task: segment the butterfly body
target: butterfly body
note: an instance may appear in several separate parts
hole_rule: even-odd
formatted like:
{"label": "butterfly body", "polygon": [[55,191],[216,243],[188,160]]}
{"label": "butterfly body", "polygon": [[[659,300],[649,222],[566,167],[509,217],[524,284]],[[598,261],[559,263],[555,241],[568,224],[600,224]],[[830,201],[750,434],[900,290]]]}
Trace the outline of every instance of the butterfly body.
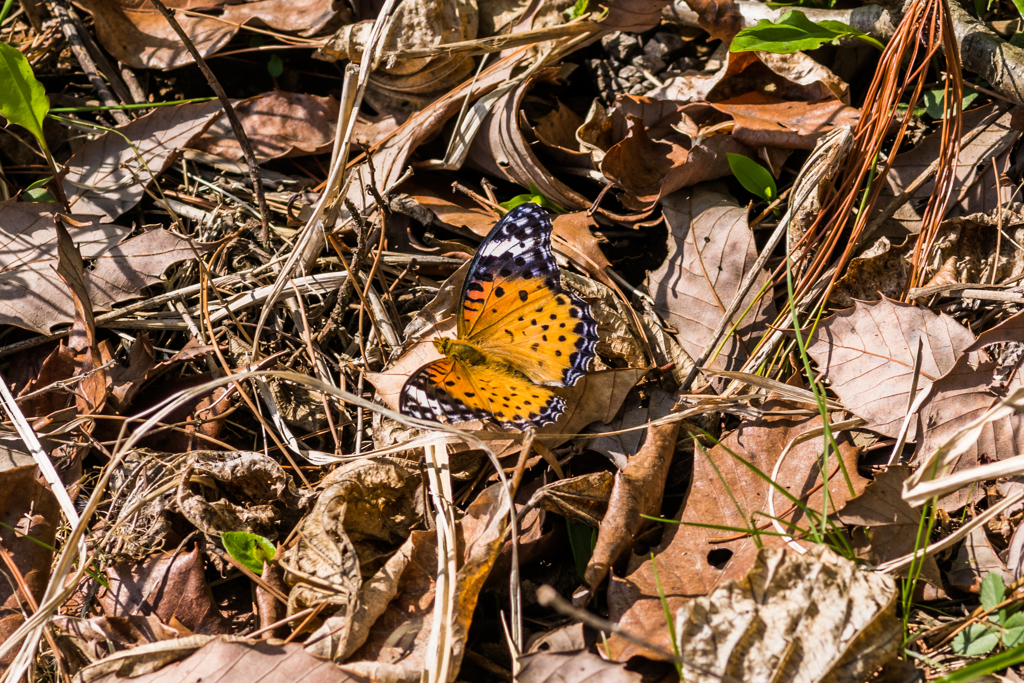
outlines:
{"label": "butterfly body", "polygon": [[400,405],[402,412],[419,418],[454,422],[491,418],[508,427],[539,427],[553,422],[565,411],[565,402],[552,388],[573,386],[590,368],[596,353],[597,327],[586,302],[562,287],[558,268],[550,248],[551,223],[545,211],[533,204],[523,204],[507,214],[484,240],[469,267],[459,302],[456,339],[434,339],[435,348],[446,357],[423,366],[412,374],[401,391]]}

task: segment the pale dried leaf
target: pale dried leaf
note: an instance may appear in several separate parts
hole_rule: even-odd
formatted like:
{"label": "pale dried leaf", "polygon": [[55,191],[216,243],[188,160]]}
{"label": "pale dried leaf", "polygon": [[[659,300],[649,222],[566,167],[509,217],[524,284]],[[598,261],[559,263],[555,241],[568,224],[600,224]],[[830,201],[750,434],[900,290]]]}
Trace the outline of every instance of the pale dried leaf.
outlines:
{"label": "pale dried leaf", "polygon": [[516,680],[522,683],[640,683],[642,676],[638,672],[626,670],[623,664],[607,661],[587,650],[575,652],[541,652],[520,656],[519,661],[521,668]]}
{"label": "pale dried leaf", "polygon": [[683,666],[687,681],[719,683],[723,677],[741,671],[743,680],[834,681],[844,683],[867,681],[877,669],[896,656],[902,644],[901,624],[896,615],[897,586],[891,577],[862,569],[823,546],[817,546],[804,556],[788,550],[767,548],[759,552],[756,562],[746,577],[717,588],[711,595],[686,602],[676,614],[676,635],[679,654],[688,662],[703,668]]}
{"label": "pale dried leaf", "polygon": [[[669,252],[665,263],[649,275],[648,288],[655,300],[655,309],[677,332],[676,336],[686,353],[695,358],[703,353],[722,317],[757,257],[753,235],[748,226],[746,210],[719,186],[701,187],[671,195],[664,200],[665,218],[670,230]],[[746,360],[751,345],[774,315],[774,305],[769,295],[757,300],[760,288],[767,282],[768,274],[761,272],[733,320],[739,325],[738,331],[727,339],[720,352],[709,364],[713,369],[736,370]],[[740,321],[740,315],[750,306],[750,312]]]}
{"label": "pale dried leaf", "polygon": [[112,221],[138,203],[144,195],[146,186],[163,172],[174,161],[176,154],[203,133],[221,111],[221,104],[216,100],[204,103],[193,103],[161,108],[122,127],[106,133],[82,146],[67,162],[63,184],[73,211],[77,213],[103,216],[106,221]]}
{"label": "pale dried leaf", "polygon": [[209,641],[197,649],[194,645],[186,645],[194,639],[184,639],[185,646],[170,652],[170,660],[160,654],[179,641],[167,641],[157,644],[162,647],[145,652],[140,648],[126,652],[110,667],[101,662],[83,672],[83,683],[156,683],[169,680],[215,680],[221,683],[250,683],[256,679],[264,683],[294,683],[297,679],[307,683],[343,683],[368,681],[362,677],[350,673],[332,662],[315,657],[305,652],[300,644],[273,645],[265,641],[250,642],[240,638],[220,637]]}
{"label": "pale dried leaf", "polygon": [[[928,391],[933,383],[949,371],[974,340],[970,331],[946,315],[937,315],[928,310],[884,299],[872,303],[855,302],[854,308],[841,311],[823,322],[808,348],[808,352],[828,378],[846,408],[867,421],[868,428],[893,438],[897,437],[912,400],[910,396],[919,342],[921,346],[921,361],[917,392]],[[917,439],[913,425],[907,435],[908,440]]]}

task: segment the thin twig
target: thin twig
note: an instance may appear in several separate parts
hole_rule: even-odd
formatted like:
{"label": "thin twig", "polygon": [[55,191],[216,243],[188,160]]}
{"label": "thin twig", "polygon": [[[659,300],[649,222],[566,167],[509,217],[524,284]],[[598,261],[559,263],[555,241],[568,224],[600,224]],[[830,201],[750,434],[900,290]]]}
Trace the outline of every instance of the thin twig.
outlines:
{"label": "thin twig", "polygon": [[234,134],[242,150],[249,168],[250,177],[257,200],[262,227],[261,240],[265,243],[269,242],[269,210],[265,197],[259,167],[249,140],[226,93],[193,42],[181,27],[173,15],[161,0],[150,0],[178,35],[193,58],[220,102],[231,125]]}

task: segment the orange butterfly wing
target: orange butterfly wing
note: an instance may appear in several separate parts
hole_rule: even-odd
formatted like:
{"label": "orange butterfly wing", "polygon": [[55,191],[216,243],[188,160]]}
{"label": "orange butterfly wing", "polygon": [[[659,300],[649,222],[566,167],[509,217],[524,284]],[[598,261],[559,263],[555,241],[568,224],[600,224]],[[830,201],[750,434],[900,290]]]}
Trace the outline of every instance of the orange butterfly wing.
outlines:
{"label": "orange butterfly wing", "polygon": [[565,401],[549,388],[537,385],[506,371],[499,365],[479,365],[469,366],[457,360],[446,358],[427,364],[410,376],[401,393],[400,411],[413,417],[427,420],[456,422],[492,418],[506,427],[524,429],[529,426],[541,426],[555,421],[565,408]]}
{"label": "orange butterfly wing", "polygon": [[547,213],[535,204],[522,204],[500,220],[480,246],[470,266],[461,294],[457,324],[457,338],[478,349],[485,361],[469,364],[452,357],[431,362],[410,375],[400,394],[400,411],[411,416],[427,420],[456,422],[492,418],[507,427],[539,427],[555,422],[565,409],[565,400],[549,388],[572,386],[592,367],[598,335],[588,304],[562,287],[557,265],[550,247],[552,225]]}
{"label": "orange butterfly wing", "polygon": [[552,224],[546,212],[535,204],[523,204],[504,217],[481,245],[472,263],[463,288],[458,323],[458,335],[487,354],[507,363],[537,383],[554,386],[572,386],[589,370],[594,358],[597,339],[597,327],[586,302],[562,287],[558,267],[550,247]]}

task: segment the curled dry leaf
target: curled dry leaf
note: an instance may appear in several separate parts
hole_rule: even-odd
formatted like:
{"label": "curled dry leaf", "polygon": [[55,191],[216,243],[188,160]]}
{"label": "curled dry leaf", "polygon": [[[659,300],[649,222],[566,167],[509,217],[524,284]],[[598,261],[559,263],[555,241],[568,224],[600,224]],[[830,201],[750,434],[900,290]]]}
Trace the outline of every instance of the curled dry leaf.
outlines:
{"label": "curled dry leaf", "polygon": [[680,426],[679,421],[650,427],[644,446],[631,457],[626,467],[617,473],[607,512],[601,521],[596,544],[584,575],[584,581],[593,590],[604,580],[610,569],[631,547],[638,533],[649,523],[643,516],[657,516],[660,512],[668,468],[672,461]]}
{"label": "curled dry leaf", "polygon": [[[294,510],[304,506],[309,496],[297,490],[291,478],[277,462],[263,453],[248,451],[238,451],[226,453],[215,451],[193,451],[179,477],[176,498],[177,509],[194,527],[212,536],[218,536],[226,532],[248,532],[274,539],[281,512],[273,505],[277,503]],[[219,496],[212,495],[208,492],[212,482]]]}
{"label": "curled dry leaf", "polygon": [[709,33],[712,39],[722,40],[727,44],[743,27],[744,22],[735,0],[686,0],[686,4],[697,14],[699,26]]}
{"label": "curled dry leaf", "polygon": [[104,134],[82,146],[67,162],[63,183],[72,210],[79,214],[98,215],[111,222],[142,200],[147,185],[165,171],[175,159],[178,152],[200,136],[222,111],[220,103],[215,101],[185,104],[161,108],[124,126]]}
{"label": "curled dry leaf", "polygon": [[862,569],[823,546],[816,546],[805,556],[785,549],[764,548],[746,577],[719,587],[710,595],[685,602],[676,614],[675,628],[678,651],[687,664],[682,665],[687,681],[716,683],[736,671],[747,672],[748,680],[844,681],[850,683],[870,680],[875,671],[897,655],[901,647],[901,624],[896,615],[897,586],[891,577]]}
{"label": "curled dry leaf", "polygon": [[[667,524],[660,543],[652,550],[654,560],[649,556],[631,556],[623,577],[612,573],[607,593],[610,616],[623,628],[668,652],[672,650],[659,593],[662,589],[673,612],[690,598],[706,595],[724,582],[743,578],[756,560],[758,547],[749,535],[711,527],[771,529],[769,495],[774,499],[774,513],[788,533],[803,534],[793,526],[806,527],[805,515],[765,481],[779,467],[773,482],[820,513],[824,509],[819,470],[824,443],[819,435],[791,446],[782,463],[777,463],[785,450],[798,437],[820,426],[820,418],[769,417],[745,422],[708,452],[695,451],[691,490],[676,517],[682,524]],[[867,483],[855,470],[859,451],[839,435],[840,456],[854,488],[852,492],[834,453],[830,453],[828,472],[829,499],[837,507],[861,491]],[[608,640],[608,656],[621,662],[637,654],[660,659],[659,655],[613,634]],[[777,535],[761,535],[761,544],[769,548],[784,543]],[[764,406],[766,411],[790,405],[771,402]],[[760,471],[758,475],[746,463]]]}
{"label": "curled dry leaf", "polygon": [[504,94],[493,103],[470,147],[469,162],[492,176],[506,180],[522,187],[536,186],[542,195],[559,206],[572,210],[589,208],[590,200],[555,177],[537,157],[529,140],[524,135],[519,116],[509,113],[522,111],[524,97],[541,78],[549,81],[556,77],[558,69],[545,69]]}
{"label": "curled dry leaf", "polygon": [[[374,575],[385,562],[387,556],[403,543],[421,515],[422,493],[418,493],[421,483],[420,473],[410,463],[382,458],[371,458],[348,463],[330,473],[320,484],[322,490],[313,509],[300,523],[293,543],[286,549],[280,562],[288,573],[286,579],[295,586],[289,594],[289,615],[325,601],[332,607],[322,613],[325,617],[338,610],[351,622],[360,588],[364,580]],[[347,641],[347,634],[335,634],[339,641]]]}
{"label": "curled dry leaf", "polygon": [[[379,110],[398,110],[407,111],[420,109],[451,89],[473,71],[474,63],[472,57],[462,54],[421,57],[403,57],[402,52],[422,49],[476,39],[479,21],[477,5],[474,0],[401,0],[391,15],[380,39],[380,47],[384,52],[397,53],[397,58],[385,60],[370,76],[365,95],[366,101]],[[360,62],[375,22],[368,20],[344,26],[321,47],[320,56],[325,59]]]}
{"label": "curled dry leaf", "polygon": [[[753,234],[749,228],[746,213],[722,187],[702,186],[674,194],[664,200],[666,222],[670,229],[669,252],[665,263],[649,275],[648,288],[655,302],[655,309],[676,332],[676,337],[689,356],[695,358],[703,353],[726,308],[732,303],[736,291],[757,258]],[[709,365],[714,369],[735,370],[747,359],[749,346],[774,316],[774,305],[770,297],[757,298],[759,291],[768,281],[768,273],[761,273],[740,307],[735,320],[738,327]],[[738,317],[749,308],[746,318]]]}
{"label": "curled dry leaf", "polygon": [[[923,391],[929,391],[934,382],[950,371],[974,340],[971,331],[944,314],[937,315],[928,310],[884,299],[872,303],[855,302],[854,308],[841,311],[823,322],[808,347],[808,352],[828,378],[846,408],[867,421],[867,428],[897,439],[911,402]],[[915,397],[910,396],[920,343],[921,362]],[[912,424],[906,437],[910,440],[917,439],[917,424]],[[974,352],[970,359],[976,363],[982,358]]]}

